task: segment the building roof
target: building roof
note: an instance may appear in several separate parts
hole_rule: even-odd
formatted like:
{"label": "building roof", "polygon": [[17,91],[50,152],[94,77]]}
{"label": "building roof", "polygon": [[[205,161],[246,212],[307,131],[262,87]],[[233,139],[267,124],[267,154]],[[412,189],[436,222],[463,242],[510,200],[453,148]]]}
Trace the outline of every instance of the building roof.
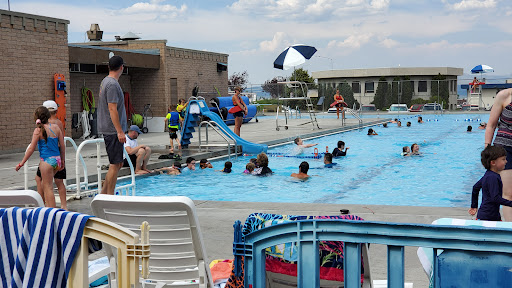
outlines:
{"label": "building roof", "polygon": [[[512,83],[504,83],[500,84],[485,84],[481,85],[481,88],[484,89],[505,89],[512,88]],[[469,89],[470,84],[465,84],[460,86],[463,89]]]}
{"label": "building roof", "polygon": [[160,67],[160,53],[159,49],[141,49],[137,50],[127,49],[121,49],[106,47],[87,45],[68,44],[69,52],[69,63],[81,63],[85,64],[108,65],[109,53],[112,52],[122,57],[128,67],[159,69]]}
{"label": "building roof", "polygon": [[383,68],[361,69],[335,70],[317,71],[312,73],[312,77],[316,79],[343,78],[371,77],[402,76],[423,76],[432,75],[432,76],[440,74],[442,75],[459,76],[463,75],[463,68],[445,67],[393,67],[391,68]]}

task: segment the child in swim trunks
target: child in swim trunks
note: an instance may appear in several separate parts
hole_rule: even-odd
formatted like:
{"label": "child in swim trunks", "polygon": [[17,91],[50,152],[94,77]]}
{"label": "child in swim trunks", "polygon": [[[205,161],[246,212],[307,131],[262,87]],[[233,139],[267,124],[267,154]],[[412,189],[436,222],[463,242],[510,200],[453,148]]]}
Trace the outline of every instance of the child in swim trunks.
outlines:
{"label": "child in swim trunks", "polygon": [[55,198],[53,191],[53,182],[54,174],[58,171],[64,169],[65,165],[65,149],[63,133],[57,125],[53,125],[48,122],[51,116],[49,111],[45,106],[41,106],[36,109],[34,117],[37,126],[34,130],[30,146],[27,150],[23,159],[16,167],[16,172],[20,169],[32,155],[37,145],[40,156],[40,161],[39,168],[41,173],[43,192],[43,198],[47,207],[56,207]]}

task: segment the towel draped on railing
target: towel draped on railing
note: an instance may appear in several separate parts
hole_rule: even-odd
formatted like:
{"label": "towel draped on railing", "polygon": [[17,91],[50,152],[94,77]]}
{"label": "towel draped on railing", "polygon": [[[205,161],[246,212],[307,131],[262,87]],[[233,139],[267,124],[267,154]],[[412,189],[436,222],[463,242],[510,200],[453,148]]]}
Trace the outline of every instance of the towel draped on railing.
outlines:
{"label": "towel draped on railing", "polygon": [[0,256],[2,260],[0,267],[0,287],[66,287],[67,279],[83,234],[84,227],[87,221],[91,216],[54,208],[47,208],[25,209],[15,207],[6,209],[0,209],[0,249]]}

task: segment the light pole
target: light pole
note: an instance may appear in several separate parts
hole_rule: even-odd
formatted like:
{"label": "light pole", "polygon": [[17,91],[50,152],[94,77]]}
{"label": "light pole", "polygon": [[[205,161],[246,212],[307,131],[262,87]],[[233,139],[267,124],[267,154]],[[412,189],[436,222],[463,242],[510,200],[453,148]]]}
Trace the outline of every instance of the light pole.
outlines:
{"label": "light pole", "polygon": [[319,56],[317,55],[314,57],[324,58],[329,59],[331,62],[331,70],[333,70],[333,59],[328,57],[323,56]]}
{"label": "light pole", "polygon": [[10,0],[8,0],[8,11],[10,11]]}

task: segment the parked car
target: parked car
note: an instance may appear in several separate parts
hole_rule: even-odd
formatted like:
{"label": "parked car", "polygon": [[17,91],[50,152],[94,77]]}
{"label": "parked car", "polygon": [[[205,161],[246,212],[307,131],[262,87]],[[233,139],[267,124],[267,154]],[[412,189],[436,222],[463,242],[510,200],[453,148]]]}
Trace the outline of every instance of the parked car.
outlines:
{"label": "parked car", "polygon": [[362,105],[361,107],[361,111],[363,112],[376,111],[376,108],[374,104],[371,104],[367,105]]}
{"label": "parked car", "polygon": [[440,105],[442,104],[436,103],[428,103],[423,106],[423,111],[430,111],[439,110],[443,110],[442,106]]}
{"label": "parked car", "polygon": [[475,104],[471,105],[467,104],[464,105],[463,104],[461,110],[463,111],[478,110],[479,110],[479,106]]}
{"label": "parked car", "polygon": [[422,112],[422,111],[424,104],[414,104],[409,108],[409,112]]}
{"label": "parked car", "polygon": [[392,104],[388,110],[389,112],[393,112],[408,111],[408,106],[407,108],[406,104]]}

